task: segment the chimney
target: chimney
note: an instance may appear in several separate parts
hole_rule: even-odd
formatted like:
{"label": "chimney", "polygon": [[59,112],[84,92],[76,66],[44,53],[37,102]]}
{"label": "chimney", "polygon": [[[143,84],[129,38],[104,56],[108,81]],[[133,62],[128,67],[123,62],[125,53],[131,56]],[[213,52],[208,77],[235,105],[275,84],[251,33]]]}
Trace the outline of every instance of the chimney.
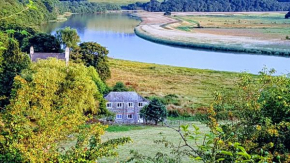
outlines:
{"label": "chimney", "polygon": [[69,59],[69,55],[70,51],[68,47],[66,47],[65,52],[65,57],[66,65],[68,65]]}
{"label": "chimney", "polygon": [[32,45],[30,48],[30,56],[32,62],[33,60],[34,49]]}

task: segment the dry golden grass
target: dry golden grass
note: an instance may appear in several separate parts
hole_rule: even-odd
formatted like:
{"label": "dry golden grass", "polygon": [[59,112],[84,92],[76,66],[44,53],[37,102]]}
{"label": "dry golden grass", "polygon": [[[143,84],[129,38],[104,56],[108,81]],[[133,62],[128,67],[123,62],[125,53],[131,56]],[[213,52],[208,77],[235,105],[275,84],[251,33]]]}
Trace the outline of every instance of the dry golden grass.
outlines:
{"label": "dry golden grass", "polygon": [[110,59],[110,66],[112,73],[112,78],[108,82],[109,86],[113,86],[116,82],[120,81],[124,83],[128,86],[132,87],[139,93],[144,96],[164,96],[170,94],[176,94],[182,102],[182,107],[187,108],[197,108],[203,106],[208,106],[212,99],[212,95],[213,91],[217,90],[226,89],[232,87],[234,82],[238,75],[238,73],[224,72],[186,68],[144,63],[127,61],[122,60]]}

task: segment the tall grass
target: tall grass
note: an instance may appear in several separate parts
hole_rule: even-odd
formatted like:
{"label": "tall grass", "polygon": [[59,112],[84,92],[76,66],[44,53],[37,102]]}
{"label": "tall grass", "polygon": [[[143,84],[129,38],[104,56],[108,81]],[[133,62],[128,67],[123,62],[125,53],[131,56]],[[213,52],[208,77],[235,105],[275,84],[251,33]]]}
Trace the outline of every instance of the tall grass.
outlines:
{"label": "tall grass", "polygon": [[205,70],[189,68],[177,67],[170,66],[136,62],[113,59],[110,59],[110,67],[112,74],[112,78],[106,82],[111,86],[114,86],[119,80],[128,86],[133,88],[140,94],[145,97],[155,96],[162,97],[166,97],[166,95],[177,95],[178,97],[175,102],[170,102],[171,106],[170,110],[180,110],[180,112],[195,113],[195,109],[206,107],[212,102],[213,97],[212,93],[215,91],[219,91],[232,88],[236,80],[239,73],[226,72],[210,70]]}

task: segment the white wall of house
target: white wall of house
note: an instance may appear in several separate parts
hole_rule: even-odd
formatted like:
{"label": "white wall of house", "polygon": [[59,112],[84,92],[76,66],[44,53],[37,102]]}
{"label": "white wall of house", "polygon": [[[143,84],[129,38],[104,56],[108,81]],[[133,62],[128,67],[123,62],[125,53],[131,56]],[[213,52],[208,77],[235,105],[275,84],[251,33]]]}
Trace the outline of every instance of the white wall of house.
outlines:
{"label": "white wall of house", "polygon": [[145,105],[149,105],[148,104],[147,102],[107,102],[106,105],[108,110],[115,113],[116,114],[115,121],[121,123],[143,123],[143,118],[140,117],[140,111]]}

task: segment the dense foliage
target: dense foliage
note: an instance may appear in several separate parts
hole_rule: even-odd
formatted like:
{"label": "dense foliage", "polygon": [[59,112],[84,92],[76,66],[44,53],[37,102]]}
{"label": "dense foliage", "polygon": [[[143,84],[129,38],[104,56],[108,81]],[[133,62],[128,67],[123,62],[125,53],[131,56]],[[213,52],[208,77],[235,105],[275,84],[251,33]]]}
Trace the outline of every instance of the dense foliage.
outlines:
{"label": "dense foliage", "polygon": [[153,98],[147,106],[143,107],[140,111],[140,115],[145,119],[146,123],[149,121],[153,121],[156,126],[158,122],[162,122],[166,119],[168,114],[165,106],[159,99],[155,98]]}
{"label": "dense foliage", "polygon": [[93,66],[97,71],[100,76],[100,78],[104,81],[110,78],[111,77],[111,73],[109,67],[108,58],[107,56],[109,52],[106,48],[97,43],[93,42],[84,42],[80,44],[78,48],[75,49],[72,53],[71,58],[77,62],[81,62],[85,64],[87,66]]}
{"label": "dense foliage", "polygon": [[60,13],[68,12],[77,13],[91,13],[104,12],[108,10],[120,10],[120,8],[118,5],[110,4],[102,4],[90,2],[82,1],[64,1],[59,4],[59,8],[58,9]]}
{"label": "dense foliage", "polygon": [[62,45],[64,47],[68,47],[74,49],[78,47],[78,45],[76,45],[80,42],[80,38],[78,34],[76,29],[71,29],[70,27],[66,27],[66,28],[61,29],[57,31],[56,32],[56,37]]}
{"label": "dense foliage", "polygon": [[112,89],[113,92],[125,92],[129,91],[129,90],[123,82],[117,82]]}
{"label": "dense foliage", "polygon": [[289,19],[290,15],[290,11],[285,15],[285,19]]}
{"label": "dense foliage", "polygon": [[[256,153],[261,150],[267,152],[271,161],[280,162],[290,162],[290,146],[288,142],[290,142],[290,98],[289,94],[290,90],[290,80],[285,76],[272,76],[273,71],[268,72],[264,70],[258,77],[254,77],[248,74],[244,74],[237,83],[237,87],[231,91],[216,93],[216,100],[212,111],[216,113],[215,118],[219,119],[216,115],[219,113],[227,113],[224,114],[231,123],[228,123],[221,125],[226,135],[234,133],[235,137],[231,137],[232,141],[237,141],[245,146],[246,151],[252,153]],[[225,139],[230,139],[228,135]]]}
{"label": "dense foliage", "polygon": [[[128,138],[122,138],[102,143],[100,137],[104,132],[105,127],[99,124],[85,124],[91,118],[83,113],[90,111],[94,113],[99,113],[99,101],[102,97],[101,93],[102,89],[100,85],[96,85],[96,82],[101,82],[96,71],[92,68],[88,68],[81,64],[71,64],[67,68],[65,62],[55,59],[48,60],[41,60],[36,63],[33,63],[31,67],[22,71],[21,75],[16,76],[9,107],[0,114],[0,162],[51,162],[81,161],[83,162],[94,161],[101,157],[114,155],[116,154],[112,149],[116,148],[118,144],[122,144],[131,140]],[[73,147],[75,148],[69,148],[63,151],[62,146],[67,140],[72,141],[76,138],[77,142]]]}
{"label": "dense foliage", "polygon": [[56,53],[61,51],[61,47],[58,39],[55,37],[49,34],[41,33],[39,33],[27,38],[24,39],[22,47],[21,46],[22,51],[29,53],[30,47],[33,46],[35,52],[56,52]]}
{"label": "dense foliage", "polygon": [[0,3],[0,30],[13,29],[18,30],[17,28],[21,27],[23,29],[27,28],[32,29],[38,29],[40,25],[50,20],[56,20],[57,16],[65,12],[80,13],[89,13],[104,12],[108,10],[118,10],[121,8],[117,5],[111,4],[101,4],[84,1],[72,1],[74,2],[69,1],[49,0],[1,0]]}
{"label": "dense foliage", "polygon": [[14,78],[16,75],[20,74],[21,70],[26,68],[30,65],[30,60],[29,56],[21,52],[17,41],[11,38],[8,38],[7,43],[5,46],[5,50],[3,50],[2,57],[2,62],[0,66],[1,73],[0,74],[0,107],[3,107],[8,104],[11,90],[13,84]]}
{"label": "dense foliage", "polygon": [[0,3],[1,8],[0,13],[0,20],[1,18],[0,24],[1,28],[9,29],[13,29],[20,26],[25,27],[31,27],[29,26],[35,27],[46,21],[51,19],[55,19],[57,15],[57,13],[54,7],[54,4],[58,3],[58,0],[38,0],[32,1],[24,0],[18,1],[20,0],[2,0]]}
{"label": "dense foliage", "polygon": [[214,0],[216,1],[208,0],[169,0],[162,2],[156,0],[152,0],[147,3],[141,3],[131,4],[123,8],[129,9],[131,10],[135,10],[139,8],[143,8],[145,10],[153,12],[161,12],[159,11],[165,12],[169,11],[174,12],[196,12],[194,11],[201,12],[226,12],[249,11],[285,11],[289,10],[290,3],[286,3],[279,2],[275,0],[262,0],[264,1],[258,0]]}

